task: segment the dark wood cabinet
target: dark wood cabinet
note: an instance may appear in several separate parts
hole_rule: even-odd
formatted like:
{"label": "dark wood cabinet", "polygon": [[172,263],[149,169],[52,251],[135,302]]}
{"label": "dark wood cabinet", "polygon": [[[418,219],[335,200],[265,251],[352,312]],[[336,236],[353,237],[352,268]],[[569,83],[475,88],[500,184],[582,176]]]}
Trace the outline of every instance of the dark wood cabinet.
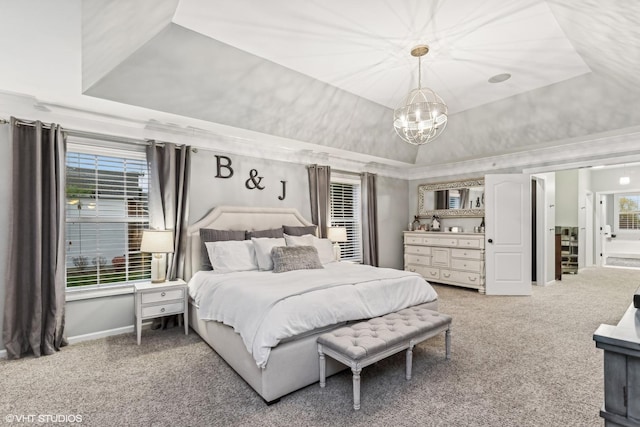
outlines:
{"label": "dark wood cabinet", "polygon": [[555,270],[555,280],[562,280],[562,255],[561,238],[561,234],[555,234],[555,264],[554,262]]}
{"label": "dark wood cabinet", "polygon": [[606,427],[624,426],[629,427],[640,427],[640,312],[632,304],[620,321],[617,326],[607,325],[600,325],[593,337],[596,343],[596,347],[604,350],[604,404],[599,415],[604,418]]}

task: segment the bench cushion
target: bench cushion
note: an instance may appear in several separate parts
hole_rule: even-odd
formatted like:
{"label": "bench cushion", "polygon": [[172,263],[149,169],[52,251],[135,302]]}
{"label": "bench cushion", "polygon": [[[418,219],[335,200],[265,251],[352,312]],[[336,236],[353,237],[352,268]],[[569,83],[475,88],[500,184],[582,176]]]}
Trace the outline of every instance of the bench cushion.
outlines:
{"label": "bench cushion", "polygon": [[378,353],[402,341],[408,341],[413,338],[434,329],[451,323],[451,316],[424,308],[412,307],[399,311],[334,330],[320,336],[317,342],[342,354],[354,360],[359,360]]}

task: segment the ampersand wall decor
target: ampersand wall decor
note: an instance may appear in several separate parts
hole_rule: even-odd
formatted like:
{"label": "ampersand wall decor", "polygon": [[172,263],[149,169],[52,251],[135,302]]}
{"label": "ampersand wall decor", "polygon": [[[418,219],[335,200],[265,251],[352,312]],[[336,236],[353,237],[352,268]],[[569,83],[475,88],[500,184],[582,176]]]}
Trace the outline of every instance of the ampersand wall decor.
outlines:
{"label": "ampersand wall decor", "polygon": [[246,188],[251,190],[254,189],[262,190],[266,187],[260,185],[261,182],[263,178],[264,177],[258,176],[258,171],[255,169],[251,169],[250,174],[249,172],[249,177],[245,182],[245,184]]}

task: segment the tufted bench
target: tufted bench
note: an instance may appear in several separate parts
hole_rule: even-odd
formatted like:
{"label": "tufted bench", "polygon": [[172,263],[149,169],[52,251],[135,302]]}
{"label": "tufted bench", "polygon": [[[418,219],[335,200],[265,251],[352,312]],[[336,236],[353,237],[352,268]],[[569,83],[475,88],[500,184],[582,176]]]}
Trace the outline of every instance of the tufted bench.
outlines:
{"label": "tufted bench", "polygon": [[423,308],[412,307],[382,316],[331,331],[320,336],[317,341],[320,367],[320,387],[325,387],[325,354],[351,367],[353,374],[353,397],[355,410],[360,409],[360,373],[363,368],[396,353],[406,349],[406,379],[411,380],[412,362],[412,350],[415,345],[445,330],[446,359],[450,359],[450,327],[452,320],[451,316]]}

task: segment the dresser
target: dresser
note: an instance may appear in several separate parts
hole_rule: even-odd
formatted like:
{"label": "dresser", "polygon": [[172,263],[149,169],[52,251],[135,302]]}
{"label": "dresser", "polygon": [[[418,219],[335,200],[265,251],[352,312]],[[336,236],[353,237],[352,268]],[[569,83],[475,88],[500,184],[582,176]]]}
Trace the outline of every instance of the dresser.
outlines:
{"label": "dresser", "polygon": [[485,265],[484,234],[476,233],[419,232],[404,232],[404,269],[410,271],[417,272],[430,282],[442,283],[476,289],[481,293],[485,293]]}

